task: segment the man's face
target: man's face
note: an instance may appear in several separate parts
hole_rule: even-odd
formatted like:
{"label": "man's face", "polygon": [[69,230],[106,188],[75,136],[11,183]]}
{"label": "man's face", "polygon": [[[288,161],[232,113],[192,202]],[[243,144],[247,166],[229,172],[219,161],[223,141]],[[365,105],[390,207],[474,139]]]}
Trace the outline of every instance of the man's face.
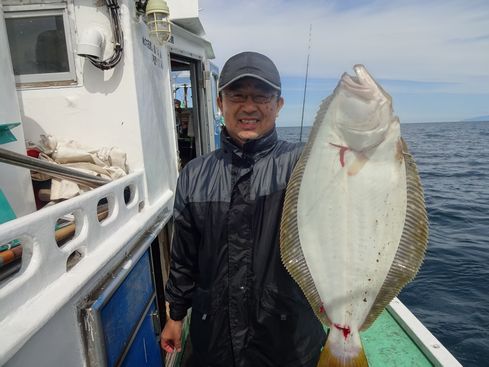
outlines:
{"label": "man's face", "polygon": [[277,97],[278,92],[264,83],[254,78],[243,78],[223,90],[217,101],[219,107],[223,115],[225,121],[226,129],[230,136],[241,146],[247,141],[258,139],[274,128],[276,118],[284,103],[283,97]]}

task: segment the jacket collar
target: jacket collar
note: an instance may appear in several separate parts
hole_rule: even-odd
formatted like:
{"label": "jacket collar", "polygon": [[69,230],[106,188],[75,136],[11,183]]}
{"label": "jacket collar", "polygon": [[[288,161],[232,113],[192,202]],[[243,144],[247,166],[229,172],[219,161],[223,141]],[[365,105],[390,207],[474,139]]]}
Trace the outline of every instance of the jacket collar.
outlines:
{"label": "jacket collar", "polygon": [[243,147],[239,147],[229,135],[223,126],[221,133],[220,140],[221,138],[221,145],[225,151],[231,152],[242,158],[245,156],[256,159],[264,155],[272,149],[275,145],[278,139],[277,134],[275,127],[269,132],[265,135],[255,140],[250,140],[243,144]]}

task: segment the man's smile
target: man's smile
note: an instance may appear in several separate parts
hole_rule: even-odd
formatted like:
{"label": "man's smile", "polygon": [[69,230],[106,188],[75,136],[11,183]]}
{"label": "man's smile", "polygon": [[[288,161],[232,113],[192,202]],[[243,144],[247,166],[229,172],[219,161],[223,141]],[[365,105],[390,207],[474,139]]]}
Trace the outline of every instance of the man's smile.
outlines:
{"label": "man's smile", "polygon": [[258,124],[260,120],[256,118],[242,118],[237,120],[239,121],[241,127],[244,129],[250,128],[251,129],[255,128]]}
{"label": "man's smile", "polygon": [[240,122],[244,124],[254,124],[258,123],[259,120],[257,119],[251,119],[247,118],[249,119],[239,119]]}

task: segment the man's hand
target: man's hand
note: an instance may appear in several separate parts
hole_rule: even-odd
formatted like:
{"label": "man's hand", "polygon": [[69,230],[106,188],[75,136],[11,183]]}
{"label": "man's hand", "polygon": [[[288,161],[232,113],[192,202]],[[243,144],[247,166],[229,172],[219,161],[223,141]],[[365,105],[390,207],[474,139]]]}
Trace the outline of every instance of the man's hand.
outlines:
{"label": "man's hand", "polygon": [[183,321],[176,321],[168,319],[161,334],[161,346],[167,353],[171,353],[175,351],[180,352],[181,350],[181,340],[183,324]]}

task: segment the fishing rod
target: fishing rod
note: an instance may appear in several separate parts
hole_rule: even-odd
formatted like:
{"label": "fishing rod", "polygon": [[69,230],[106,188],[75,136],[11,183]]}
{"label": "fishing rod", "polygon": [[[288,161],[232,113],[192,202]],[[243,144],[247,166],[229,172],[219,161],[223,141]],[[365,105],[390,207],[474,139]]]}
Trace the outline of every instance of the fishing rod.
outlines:
{"label": "fishing rod", "polygon": [[312,28],[312,24],[310,24],[309,37],[308,52],[307,57],[306,70],[305,81],[303,99],[302,108],[302,112],[300,130],[300,135],[299,139],[300,143],[302,140],[303,124],[304,116],[305,104],[307,85],[308,79],[309,61],[310,57],[311,41]]}

